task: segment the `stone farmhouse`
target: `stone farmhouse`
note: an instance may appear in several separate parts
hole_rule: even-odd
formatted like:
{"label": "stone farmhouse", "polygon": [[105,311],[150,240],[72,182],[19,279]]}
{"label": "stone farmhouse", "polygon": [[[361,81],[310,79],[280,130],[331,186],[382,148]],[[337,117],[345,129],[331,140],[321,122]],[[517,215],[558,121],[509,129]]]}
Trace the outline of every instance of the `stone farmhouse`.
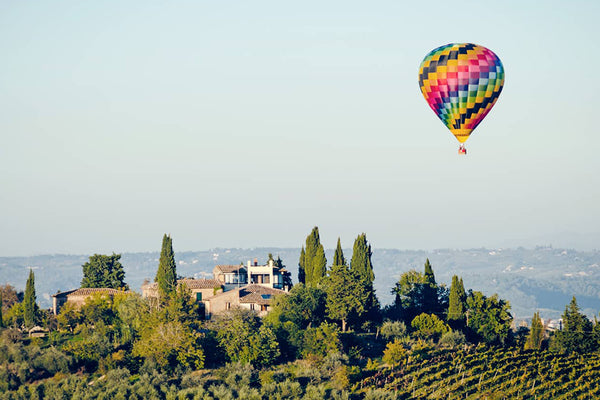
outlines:
{"label": "stone farmhouse", "polygon": [[112,298],[117,294],[131,293],[126,291],[109,288],[80,288],[58,293],[52,296],[53,300],[52,310],[55,316],[60,312],[60,308],[67,302],[72,303],[79,307],[85,303],[88,298],[94,295],[105,295]]}
{"label": "stone farmhouse", "polygon": [[[217,265],[213,270],[213,279],[193,279],[189,278],[177,280],[177,284],[187,286],[194,301],[200,303],[200,309],[206,319],[210,319],[212,315],[237,307],[244,308],[255,311],[258,315],[263,316],[269,312],[274,296],[285,294],[291,287],[290,273],[270,259],[266,265],[259,265],[255,258],[254,262],[248,261],[246,265]],[[84,304],[87,298],[99,293],[112,297],[119,293],[129,293],[120,290],[105,288],[80,288],[53,295],[53,311],[55,315],[59,313],[62,306],[68,302],[80,306]],[[142,284],[142,297],[158,299],[158,284],[154,282]]]}

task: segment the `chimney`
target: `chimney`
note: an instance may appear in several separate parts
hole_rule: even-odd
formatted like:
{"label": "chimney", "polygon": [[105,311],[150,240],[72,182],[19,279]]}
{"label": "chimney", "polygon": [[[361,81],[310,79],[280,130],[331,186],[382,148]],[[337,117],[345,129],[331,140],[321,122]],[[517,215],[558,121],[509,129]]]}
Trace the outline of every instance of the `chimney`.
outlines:
{"label": "chimney", "polygon": [[254,266],[258,266],[258,261],[256,257],[254,260]]}
{"label": "chimney", "polygon": [[268,261],[268,266],[271,268],[273,268],[273,264],[274,264],[272,259]]}
{"label": "chimney", "polygon": [[250,268],[251,264],[251,262],[252,261],[248,260],[247,263],[248,268]]}

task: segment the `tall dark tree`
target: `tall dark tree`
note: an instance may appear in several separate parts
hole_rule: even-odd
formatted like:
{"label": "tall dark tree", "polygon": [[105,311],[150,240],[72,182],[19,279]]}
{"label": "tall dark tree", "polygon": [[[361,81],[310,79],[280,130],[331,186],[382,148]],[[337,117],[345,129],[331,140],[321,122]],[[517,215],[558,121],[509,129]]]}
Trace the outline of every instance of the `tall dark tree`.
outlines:
{"label": "tall dark tree", "polygon": [[544,339],[544,327],[542,321],[540,317],[539,312],[535,312],[532,321],[531,328],[524,347],[527,349],[540,350]]}
{"label": "tall dark tree", "polygon": [[455,274],[452,279],[449,296],[449,304],[447,316],[448,321],[452,325],[462,325],[465,319],[466,301],[466,294],[463,283],[462,278],[460,279]]}
{"label": "tall dark tree", "polygon": [[563,325],[562,330],[556,332],[552,339],[551,349],[567,353],[585,353],[595,351],[598,347],[598,342],[593,332],[593,324],[585,315],[581,313],[574,295],[571,301],[566,307],[562,317],[562,321]]}
{"label": "tall dark tree", "polygon": [[83,277],[81,284],[81,288],[102,288],[127,289],[128,287],[124,280],[125,274],[123,266],[120,262],[121,255],[113,253],[111,256],[105,255],[95,254],[89,257],[89,261],[82,265],[83,273]]}
{"label": "tall dark tree", "polygon": [[26,284],[25,293],[23,301],[23,320],[26,327],[31,327],[35,325],[38,321],[38,306],[36,302],[35,284],[35,280],[33,270],[30,269],[29,275]]}
{"label": "tall dark tree", "polygon": [[326,274],[326,263],[325,252],[323,246],[320,242],[320,239],[318,227],[314,227],[313,229],[306,239],[306,243],[304,257],[304,264],[303,262],[305,277],[305,285],[315,287],[319,285]]}
{"label": "tall dark tree", "polygon": [[299,283],[305,284],[306,283],[305,264],[305,250],[303,245],[302,247],[298,265],[298,277]]}
{"label": "tall dark tree", "polygon": [[159,294],[161,299],[165,300],[175,293],[177,284],[176,264],[172,244],[172,238],[166,234],[163,237],[162,245],[158,268],[155,280],[158,284]]}
{"label": "tall dark tree", "polygon": [[337,246],[334,254],[333,263],[332,265],[346,265],[346,261],[343,254],[343,250],[342,250],[340,238],[338,236]]}
{"label": "tall dark tree", "polygon": [[379,303],[373,286],[374,280],[374,273],[371,259],[372,255],[371,247],[367,240],[365,233],[361,233],[356,239],[354,243],[352,256],[350,264],[350,269],[354,276],[360,281],[364,288],[366,295],[364,306],[365,311],[362,317],[352,318],[351,322],[356,325],[362,325],[367,324],[371,321],[377,321],[379,318]]}
{"label": "tall dark tree", "polygon": [[370,244],[368,244],[365,233],[361,233],[356,239],[354,243],[353,252],[350,264],[351,270],[355,272],[364,280],[368,282],[374,282],[374,274],[371,259],[372,253]]}
{"label": "tall dark tree", "polygon": [[440,301],[438,297],[438,285],[436,284],[435,277],[431,264],[427,257],[424,267],[424,275],[423,297],[425,312],[430,313],[437,314],[441,312],[441,308]]}

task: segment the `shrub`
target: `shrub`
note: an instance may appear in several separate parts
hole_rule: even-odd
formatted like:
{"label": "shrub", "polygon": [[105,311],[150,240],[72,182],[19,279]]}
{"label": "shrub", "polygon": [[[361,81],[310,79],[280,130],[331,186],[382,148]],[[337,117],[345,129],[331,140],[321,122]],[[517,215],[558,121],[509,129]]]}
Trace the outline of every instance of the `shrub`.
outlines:
{"label": "shrub", "polygon": [[455,348],[465,344],[466,340],[465,336],[462,332],[458,331],[451,330],[451,331],[444,333],[439,341],[439,345],[443,347]]}
{"label": "shrub", "polygon": [[397,339],[387,344],[382,358],[383,362],[392,368],[402,364],[406,360],[407,356],[407,352],[402,343]]}
{"label": "shrub", "polygon": [[405,337],[407,333],[407,329],[405,323],[401,321],[393,321],[387,320],[381,325],[380,332],[381,336],[388,340],[401,339],[399,338]]}
{"label": "shrub", "polygon": [[440,319],[434,314],[430,314],[422,313],[414,318],[411,323],[411,326],[415,329],[415,333],[418,337],[423,339],[430,338],[437,340],[440,336],[449,331],[449,327]]}

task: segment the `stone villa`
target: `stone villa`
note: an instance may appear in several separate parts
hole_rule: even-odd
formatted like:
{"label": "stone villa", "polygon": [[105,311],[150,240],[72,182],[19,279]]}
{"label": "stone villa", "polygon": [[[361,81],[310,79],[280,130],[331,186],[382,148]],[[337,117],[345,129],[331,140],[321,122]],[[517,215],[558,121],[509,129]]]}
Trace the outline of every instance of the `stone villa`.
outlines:
{"label": "stone villa", "polygon": [[[256,258],[254,262],[248,261],[246,265],[216,265],[213,270],[213,279],[181,279],[177,281],[177,285],[184,285],[190,290],[193,300],[201,304],[201,309],[206,319],[217,313],[236,307],[244,308],[255,311],[262,317],[269,312],[274,296],[284,294],[291,288],[291,282],[290,273],[282,267],[277,266],[273,260],[269,260],[266,265],[259,265]],[[105,288],[80,288],[53,295],[53,311],[55,315],[59,313],[61,306],[68,302],[73,303],[78,306],[83,305],[86,299],[93,295],[100,293],[112,297],[119,293],[129,293],[120,290]],[[142,287],[142,298],[158,298],[158,283],[144,283]]]}

